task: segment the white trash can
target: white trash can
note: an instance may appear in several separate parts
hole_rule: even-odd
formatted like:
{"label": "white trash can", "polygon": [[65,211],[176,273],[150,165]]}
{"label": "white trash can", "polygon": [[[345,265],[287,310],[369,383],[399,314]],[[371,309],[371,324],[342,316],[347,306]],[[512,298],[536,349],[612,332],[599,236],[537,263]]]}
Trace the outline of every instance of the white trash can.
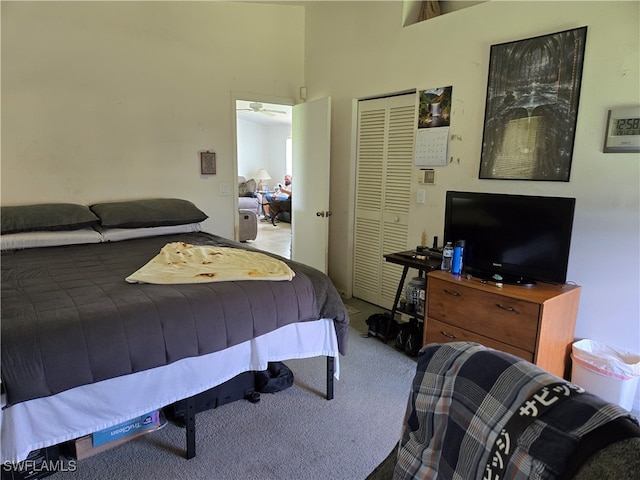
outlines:
{"label": "white trash can", "polygon": [[575,342],[572,347],[572,373],[571,382],[611,403],[615,403],[628,410],[632,410],[634,400],[640,376],[640,355],[623,350],[616,349],[592,340],[585,339]]}

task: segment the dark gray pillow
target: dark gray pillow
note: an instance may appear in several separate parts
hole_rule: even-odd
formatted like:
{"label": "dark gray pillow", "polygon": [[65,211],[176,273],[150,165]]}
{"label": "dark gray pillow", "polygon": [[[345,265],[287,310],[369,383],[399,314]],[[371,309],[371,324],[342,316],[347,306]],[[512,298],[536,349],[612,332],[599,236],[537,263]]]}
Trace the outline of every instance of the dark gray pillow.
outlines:
{"label": "dark gray pillow", "polygon": [[2,206],[0,213],[2,234],[36,231],[51,231],[74,230],[91,226],[97,225],[98,219],[87,206],[67,203],[51,203],[47,204],[38,204],[14,206]]}
{"label": "dark gray pillow", "polygon": [[111,228],[137,228],[179,225],[191,223],[200,223],[209,217],[189,201],[180,199],[157,198],[93,204],[90,208],[99,218],[101,226]]}

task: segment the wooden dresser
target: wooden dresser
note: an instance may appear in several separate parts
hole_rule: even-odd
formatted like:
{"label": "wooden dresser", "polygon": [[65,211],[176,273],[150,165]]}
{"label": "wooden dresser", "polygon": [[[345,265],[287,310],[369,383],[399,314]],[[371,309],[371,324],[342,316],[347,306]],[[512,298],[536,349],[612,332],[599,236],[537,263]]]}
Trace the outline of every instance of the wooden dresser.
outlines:
{"label": "wooden dresser", "polygon": [[428,273],[426,310],[424,336],[424,344],[460,341],[471,341],[521,357],[560,377],[568,378],[570,371],[569,355],[573,341],[581,287],[574,285],[553,285],[541,283],[531,287],[507,285],[500,287],[493,282],[483,283],[480,279],[454,275],[447,272],[436,271]]}

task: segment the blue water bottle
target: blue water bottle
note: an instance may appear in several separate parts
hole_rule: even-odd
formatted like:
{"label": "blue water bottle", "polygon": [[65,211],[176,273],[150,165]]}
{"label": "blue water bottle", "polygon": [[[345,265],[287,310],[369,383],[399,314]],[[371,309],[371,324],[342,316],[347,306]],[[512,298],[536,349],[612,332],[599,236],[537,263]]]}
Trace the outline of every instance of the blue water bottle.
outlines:
{"label": "blue water bottle", "polygon": [[458,240],[455,244],[453,255],[452,266],[451,270],[453,274],[461,274],[463,270],[463,258],[464,254],[465,240]]}

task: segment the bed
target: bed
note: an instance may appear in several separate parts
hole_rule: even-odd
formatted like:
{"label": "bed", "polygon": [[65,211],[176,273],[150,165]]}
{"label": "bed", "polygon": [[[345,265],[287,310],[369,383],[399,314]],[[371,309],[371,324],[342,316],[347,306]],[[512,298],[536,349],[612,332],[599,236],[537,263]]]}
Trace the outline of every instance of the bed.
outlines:
{"label": "bed", "polygon": [[2,207],[2,410],[0,416],[2,462],[19,462],[32,451],[69,440],[109,427],[209,389],[245,371],[266,369],[268,362],[316,356],[327,356],[327,399],[332,397],[333,378],[339,378],[339,355],[347,352],[348,317],[343,302],[328,277],[315,269],[271,255],[286,264],[294,274],[290,281],[244,280],[189,283],[130,283],[124,280],[151,261],[166,245],[187,245],[205,249],[216,248],[258,252],[247,246],[200,230],[199,224],[207,217],[190,202],[178,199],[148,199],[96,204],[89,207],[71,204],[55,204]]}

